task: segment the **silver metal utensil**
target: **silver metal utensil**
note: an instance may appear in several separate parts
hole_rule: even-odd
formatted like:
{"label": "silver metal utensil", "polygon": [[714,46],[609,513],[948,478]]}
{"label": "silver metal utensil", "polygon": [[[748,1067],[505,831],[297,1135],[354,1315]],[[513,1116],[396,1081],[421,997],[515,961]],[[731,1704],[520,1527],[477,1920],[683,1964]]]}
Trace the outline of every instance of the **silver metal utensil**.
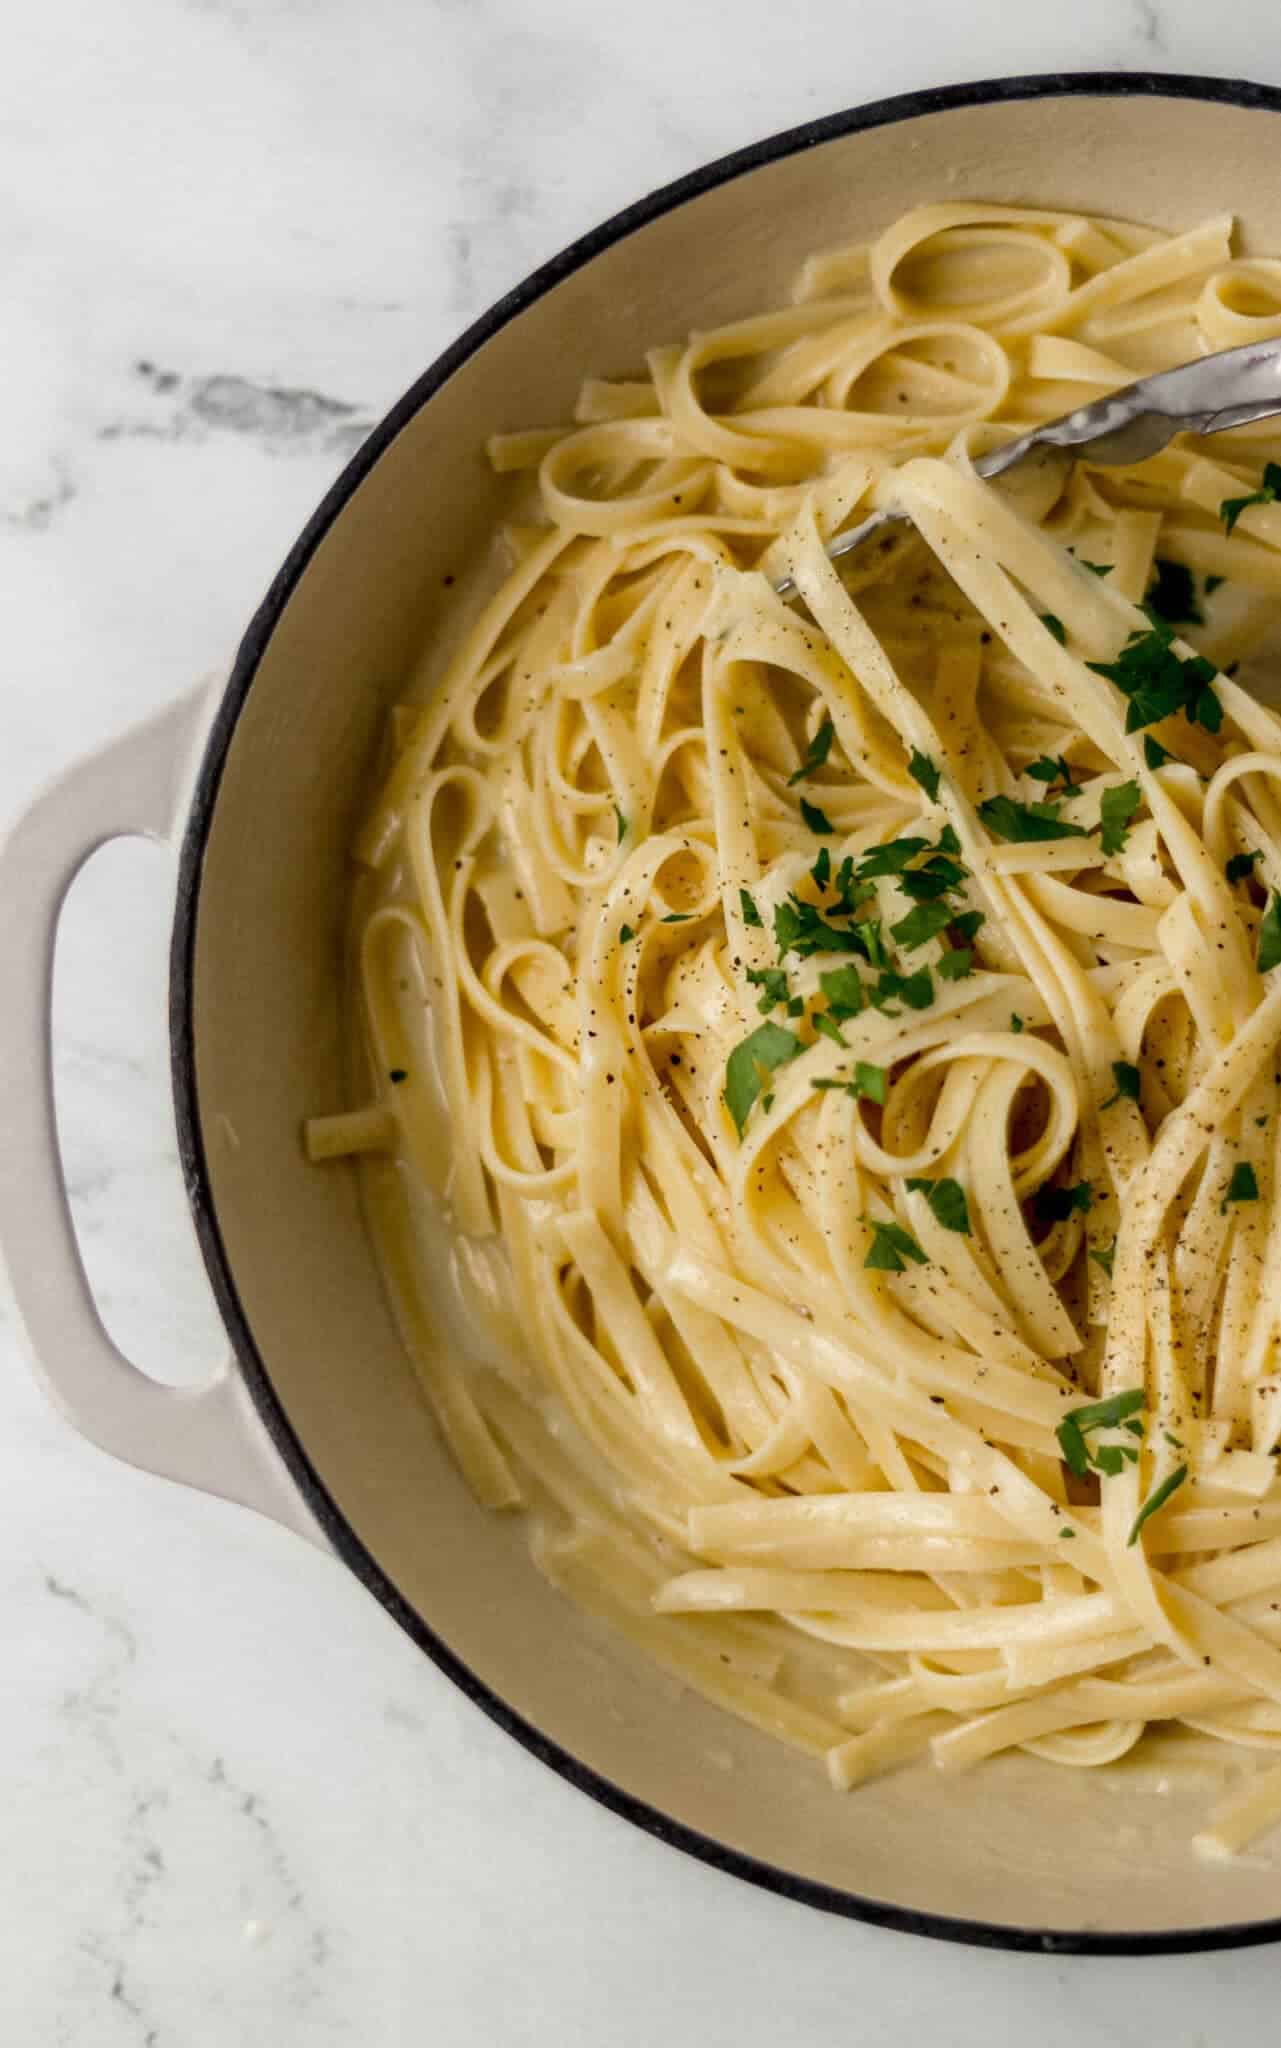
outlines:
{"label": "silver metal utensil", "polygon": [[[1091,462],[1107,466],[1135,466],[1157,453],[1180,432],[1211,434],[1281,414],[1281,338],[1218,352],[1138,381],[1029,432],[973,461],[974,472],[987,481],[1003,475],[1034,456],[1061,455],[1069,461],[1087,453]],[[860,547],[870,536],[888,526],[908,522],[906,513],[884,508],[833,539],[825,552],[834,560]],[[777,594],[787,599],[798,593],[792,577],[775,583]]]}

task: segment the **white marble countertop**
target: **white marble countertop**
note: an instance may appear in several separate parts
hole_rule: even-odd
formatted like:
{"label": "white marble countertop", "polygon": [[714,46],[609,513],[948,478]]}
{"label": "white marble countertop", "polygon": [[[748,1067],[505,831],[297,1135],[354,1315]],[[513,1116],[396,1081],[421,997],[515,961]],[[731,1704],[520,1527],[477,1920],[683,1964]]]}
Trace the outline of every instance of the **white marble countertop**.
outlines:
{"label": "white marble countertop", "polygon": [[[536,263],[631,197],[731,147],[859,98],[1002,72],[1144,66],[1281,79],[1281,41],[1271,0],[1208,9],[1194,0],[895,0],[815,0],[797,10],[770,0],[655,0],[626,11],[577,0],[44,0],[9,19],[0,78],[0,643],[6,651],[0,813],[10,817],[40,778],[165,700],[225,656],[297,528],[364,429],[462,325]],[[0,2038],[18,2048],[409,2048],[409,2044],[687,2044],[1018,2040],[1177,2048],[1272,2037],[1276,1952],[1152,1961],[1041,1960],[925,1945],[793,1908],[665,1850],[567,1788],[471,1709],[337,1564],[251,1515],[144,1478],[82,1445],[36,1391],[0,1303],[0,1813]],[[164,1080],[164,857],[118,846],[86,878],[69,913],[57,989],[58,1065],[71,1185],[95,1283],[125,1348],[167,1377],[195,1379],[219,1340],[182,1206]]]}

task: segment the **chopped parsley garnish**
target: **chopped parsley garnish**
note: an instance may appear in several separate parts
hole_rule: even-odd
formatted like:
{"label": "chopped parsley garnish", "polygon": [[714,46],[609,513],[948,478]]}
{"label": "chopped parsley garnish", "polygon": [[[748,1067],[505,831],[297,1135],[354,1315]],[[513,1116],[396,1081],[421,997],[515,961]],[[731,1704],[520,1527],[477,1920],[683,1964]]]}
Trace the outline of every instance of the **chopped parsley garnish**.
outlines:
{"label": "chopped parsley garnish", "polygon": [[817,835],[827,836],[835,833],[835,828],[820,807],[811,804],[802,797],[800,804],[802,818],[807,827]]}
{"label": "chopped parsley garnish", "polygon": [[1128,829],[1143,802],[1137,781],[1128,781],[1104,792],[1100,801],[1101,849],[1105,856],[1113,856],[1123,851],[1128,837]]}
{"label": "chopped parsley garnish", "polygon": [[619,939],[621,944],[626,944],[633,940],[636,934],[634,928],[625,923],[620,927],[619,934]]}
{"label": "chopped parsley garnish", "polygon": [[1039,1218],[1048,1223],[1057,1223],[1067,1220],[1073,1213],[1088,1213],[1093,1201],[1093,1190],[1088,1180],[1069,1186],[1047,1186],[1039,1190],[1033,1198],[1033,1206]]}
{"label": "chopped parsley garnish", "polygon": [[1015,1034],[1021,1034],[1025,1028],[1025,1021],[1022,1016],[1016,1013],[1011,1013],[1010,1022],[1011,1031]]}
{"label": "chopped parsley garnish", "polygon": [[1029,763],[1025,771],[1032,779],[1051,785],[1062,782],[1065,793],[1077,788],[1071,766],[1062,755],[1055,757],[1044,755],[1036,761]]}
{"label": "chopped parsley garnish", "polygon": [[1233,883],[1249,876],[1254,866],[1261,859],[1261,853],[1257,850],[1252,852],[1236,854],[1228,860],[1225,871],[1227,880]]}
{"label": "chopped parsley garnish", "polygon": [[1135,633],[1113,663],[1087,663],[1088,668],[1114,682],[1129,700],[1125,731],[1134,732],[1181,711],[1192,724],[1200,723],[1209,732],[1218,733],[1222,720],[1222,706],[1212,686],[1218,671],[1204,656],[1181,657],[1173,650],[1173,628],[1157,622],[1147,633]]}
{"label": "chopped parsley garnish", "polygon": [[936,963],[936,970],[941,978],[950,981],[968,977],[973,971],[973,954],[971,949],[967,947],[953,949],[944,954]]}
{"label": "chopped parsley garnish", "polygon": [[909,950],[917,948],[939,935],[952,921],[953,911],[945,901],[919,902],[907,915],[890,927],[892,937],[903,947]]}
{"label": "chopped parsley garnish", "polygon": [[1064,1462],[1077,1477],[1085,1478],[1092,1464],[1105,1475],[1116,1476],[1124,1462],[1137,1462],[1138,1451],[1129,1446],[1093,1446],[1086,1440],[1093,1431],[1127,1424],[1146,1404],[1145,1389],[1138,1387],[1068,1412],[1057,1427],[1056,1435]]}
{"label": "chopped parsley garnish", "polygon": [[1159,556],[1154,563],[1155,576],[1146,593],[1144,608],[1149,615],[1173,625],[1184,623],[1203,624],[1204,618],[1197,602],[1193,575],[1185,565]]}
{"label": "chopped parsley garnish", "polygon": [[1061,645],[1066,645],[1066,630],[1061,620],[1056,616],[1050,613],[1040,614],[1040,622],[1056,641]]}
{"label": "chopped parsley garnish", "polygon": [[842,1021],[857,1015],[864,1009],[866,999],[862,979],[854,966],[845,966],[833,970],[821,972],[819,978],[821,991],[827,998],[832,1017]]}
{"label": "chopped parsley garnish", "polygon": [[1098,577],[1103,578],[1110,574],[1114,564],[1101,564],[1079,558],[1081,567]]}
{"label": "chopped parsley garnish", "polygon": [[887,1084],[887,1074],[884,1068],[872,1063],[856,1061],[854,1075],[853,1087],[857,1097],[869,1099],[883,1106],[886,1098]]}
{"label": "chopped parsley garnish", "polygon": [[830,717],[825,717],[810,742],[808,751],[800,766],[789,778],[788,787],[794,785],[826,763],[834,737],[834,726]]}
{"label": "chopped parsley garnish", "polygon": [[797,996],[790,999],[786,1005],[787,1015],[794,1018],[803,1015],[805,1008],[805,1003],[803,997]]}
{"label": "chopped parsley garnish", "polygon": [[789,952],[805,958],[822,952],[840,952],[855,953],[871,960],[873,954],[868,941],[870,921],[843,929],[836,927],[825,920],[816,906],[790,894],[787,899],[776,907],[774,919],[774,935],[781,957]]}
{"label": "chopped parsley garnish", "polygon": [[1281,893],[1273,891],[1261,921],[1258,938],[1257,966],[1260,972],[1267,972],[1281,962]]}
{"label": "chopped parsley garnish", "polygon": [[673,924],[691,920],[694,913],[672,913],[664,916],[660,921],[665,924]]}
{"label": "chopped parsley garnish", "polygon": [[758,1008],[763,1015],[775,1007],[785,1004],[789,1001],[790,990],[785,970],[779,967],[760,969],[747,969],[747,978],[750,984],[760,988],[763,992],[758,1001]]}
{"label": "chopped parsley garnish", "polygon": [[1220,1214],[1226,1213],[1229,1204],[1258,1201],[1259,1197],[1258,1183],[1253,1166],[1246,1161],[1239,1161],[1234,1167],[1223,1200],[1220,1205]]}
{"label": "chopped parsley garnish", "polygon": [[979,805],[979,814],[989,829],[1001,839],[1012,842],[1029,842],[1088,836],[1084,828],[1059,818],[1061,802],[1025,804],[1003,795],[990,798]]}
{"label": "chopped parsley garnish", "polygon": [[408,1074],[407,1070],[400,1068],[394,1068],[389,1071],[389,1080],[394,1084],[398,1085],[404,1082],[408,1079]]}
{"label": "chopped parsley garnish", "polygon": [[910,1260],[918,1264],[928,1264],[927,1256],[915,1239],[905,1230],[895,1223],[885,1223],[864,1216],[862,1220],[873,1233],[873,1241],[863,1262],[866,1269],[899,1272],[906,1270],[906,1261]]}
{"label": "chopped parsley garnish", "polygon": [[819,855],[810,870],[811,877],[820,890],[827,890],[831,879],[831,858],[829,849],[825,846],[820,849]]}
{"label": "chopped parsley garnish", "polygon": [[882,933],[882,919],[858,919],[855,929],[862,937],[867,958],[871,964],[879,968],[885,967],[886,953]]}
{"label": "chopped parsley garnish", "polygon": [[1137,1066],[1124,1061],[1112,1062],[1112,1072],[1116,1090],[1100,1107],[1106,1108],[1123,1098],[1138,1102],[1140,1098],[1140,1071]]}
{"label": "chopped parsley garnish", "polygon": [[1127,1548],[1135,1544],[1146,1521],[1168,1502],[1171,1497],[1184,1483],[1188,1476],[1188,1467],[1186,1463],[1179,1465],[1154,1491],[1138,1512],[1127,1539]]}
{"label": "chopped parsley garnish", "polygon": [[762,1089],[767,1075],[796,1057],[803,1049],[801,1040],[793,1033],[771,1022],[765,1022],[733,1049],[727,1063],[724,1099],[741,1137],[748,1116]]}
{"label": "chopped parsley garnish", "polygon": [[1059,1528],[1059,1539],[1062,1540],[1074,1539],[1076,1535],[1075,1529],[1067,1524]]}
{"label": "chopped parsley garnish", "polygon": [[1143,744],[1144,755],[1146,764],[1150,770],[1155,771],[1176,758],[1164,747],[1149,734],[1145,734]]}
{"label": "chopped parsley garnish", "polygon": [[753,898],[745,887],[741,887],[739,892],[740,906],[744,924],[752,928],[762,928],[763,920]]}
{"label": "chopped parsley garnish", "polygon": [[907,1189],[923,1193],[936,1220],[947,1230],[969,1236],[971,1232],[966,1195],[958,1181],[948,1178],[938,1180],[922,1177],[910,1177],[906,1183]]}
{"label": "chopped parsley garnish", "polygon": [[911,1009],[920,1011],[929,1008],[935,997],[929,968],[923,968],[909,976],[902,976],[892,970],[885,970],[879,974],[872,998],[874,1005],[882,1008],[889,1002],[901,998]]}
{"label": "chopped parsley garnish", "polygon": [[1219,516],[1224,522],[1227,535],[1231,535],[1238,520],[1246,510],[1254,506],[1275,502],[1281,492],[1281,465],[1271,462],[1265,465],[1261,487],[1255,492],[1238,497],[1225,499],[1220,503]]}
{"label": "chopped parsley garnish", "polygon": [[909,760],[908,769],[911,776],[925,792],[933,803],[938,799],[941,772],[931,758],[918,750],[914,750]]}
{"label": "chopped parsley garnish", "polygon": [[816,1012],[811,1020],[816,1033],[828,1038],[843,1048],[848,1044],[841,1032],[839,1024],[830,1012]]}
{"label": "chopped parsley garnish", "polygon": [[1205,595],[1209,597],[1228,580],[1223,575],[1209,575],[1205,580]]}
{"label": "chopped parsley garnish", "polygon": [[966,878],[967,871],[959,862],[935,854],[922,867],[909,869],[897,877],[900,887],[912,900],[920,902],[932,901],[958,888]]}
{"label": "chopped parsley garnish", "polygon": [[857,871],[858,878],[863,880],[878,876],[898,875],[904,872],[912,860],[929,849],[930,843],[926,838],[908,836],[875,846],[859,860]]}
{"label": "chopped parsley garnish", "polygon": [[628,820],[619,806],[615,804],[614,811],[617,823],[617,841],[620,846],[627,835],[628,828]]}
{"label": "chopped parsley garnish", "polygon": [[811,1084],[814,1089],[820,1091],[841,1090],[855,1100],[868,1099],[882,1106],[886,1100],[887,1080],[886,1070],[871,1063],[856,1061],[852,1080],[831,1077],[816,1079]]}
{"label": "chopped parsley garnish", "polygon": [[1115,1236],[1108,1245],[1090,1250],[1088,1254],[1089,1259],[1098,1265],[1111,1277],[1113,1271],[1116,1249],[1116,1241]]}

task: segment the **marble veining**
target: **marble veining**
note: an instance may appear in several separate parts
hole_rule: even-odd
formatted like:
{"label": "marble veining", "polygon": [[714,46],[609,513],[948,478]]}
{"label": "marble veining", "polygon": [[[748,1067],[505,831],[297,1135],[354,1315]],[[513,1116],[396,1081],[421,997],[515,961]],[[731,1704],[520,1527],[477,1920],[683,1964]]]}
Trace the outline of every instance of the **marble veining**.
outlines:
{"label": "marble veining", "polygon": [[[160,705],[224,659],[304,519],[372,423],[460,328],[535,265],[629,199],[727,149],[855,100],[966,77],[1115,65],[1281,77],[1281,49],[1269,0],[1210,10],[1186,0],[966,0],[819,0],[790,14],[771,0],[604,10],[590,0],[181,0],[45,0],[10,21],[0,79],[0,615],[5,653],[0,818],[10,818],[42,779]],[[11,1305],[0,1294],[0,1814],[0,2041],[11,2048],[549,2048],[796,2044],[938,2040],[959,2048],[1034,2035],[1049,2048],[1177,2048],[1270,2038],[1276,1962],[1269,1953],[1097,1965],[946,1950],[819,1918],[686,1861],[577,1796],[482,1719],[331,1560],[263,1521],[118,1466],[72,1435],[22,1363]],[[196,1382],[223,1344],[186,1219],[166,1093],[165,945],[172,862],[109,852],[87,870],[69,909],[57,976],[55,1073],[70,1192],[93,1285],[118,1342],[164,1378]]]}

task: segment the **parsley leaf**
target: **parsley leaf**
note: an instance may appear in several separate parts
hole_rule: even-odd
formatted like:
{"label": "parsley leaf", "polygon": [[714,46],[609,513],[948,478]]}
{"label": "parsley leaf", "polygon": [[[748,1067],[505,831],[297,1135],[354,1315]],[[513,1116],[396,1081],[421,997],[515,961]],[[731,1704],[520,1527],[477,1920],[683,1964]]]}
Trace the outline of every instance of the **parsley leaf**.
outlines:
{"label": "parsley leaf", "polygon": [[1204,624],[1204,618],[1196,599],[1194,577],[1185,565],[1159,556],[1154,562],[1155,578],[1147,590],[1144,609],[1150,614],[1172,625],[1181,623]]}
{"label": "parsley leaf", "polygon": [[1124,1098],[1138,1102],[1140,1098],[1140,1071],[1138,1067],[1124,1061],[1112,1062],[1112,1072],[1115,1084],[1115,1093],[1101,1105],[1105,1109],[1118,1100]]}
{"label": "parsley leaf", "polygon": [[923,837],[905,836],[873,847],[858,861],[857,876],[861,881],[877,876],[898,875],[905,871],[913,859],[929,849],[930,842]]}
{"label": "parsley leaf", "polygon": [[1249,876],[1254,866],[1261,859],[1261,853],[1257,850],[1252,852],[1236,854],[1228,860],[1225,871],[1227,880],[1233,883]]}
{"label": "parsley leaf", "polygon": [[807,754],[800,766],[788,779],[788,787],[792,786],[826,763],[834,737],[834,726],[830,716],[825,716],[810,742]]}
{"label": "parsley leaf", "polygon": [[617,842],[620,846],[626,837],[628,829],[628,820],[619,806],[615,803],[614,810],[617,823]]}
{"label": "parsley leaf", "polygon": [[1049,785],[1062,782],[1065,792],[1077,788],[1070,765],[1063,756],[1051,757],[1044,755],[1034,762],[1029,763],[1025,771],[1031,778]]}
{"label": "parsley leaf", "polygon": [[1148,633],[1135,633],[1113,663],[1087,663],[1088,668],[1114,682],[1129,701],[1125,728],[1128,734],[1160,721],[1181,710],[1190,723],[1199,723],[1211,732],[1218,732],[1222,721],[1222,706],[1212,686],[1217,673],[1213,664],[1200,655],[1184,659],[1173,650],[1173,628],[1157,622]]}
{"label": "parsley leaf", "polygon": [[971,1235],[971,1229],[965,1192],[955,1179],[946,1178],[938,1180],[913,1176],[906,1181],[907,1188],[924,1194],[935,1217],[942,1227],[958,1234]]}
{"label": "parsley leaf", "polygon": [[692,920],[694,913],[672,913],[664,916],[660,921],[664,924],[673,924]]}
{"label": "parsley leaf", "polygon": [[1086,1213],[1092,1206],[1093,1194],[1091,1185],[1087,1180],[1072,1186],[1049,1186],[1041,1188],[1033,1197],[1033,1206],[1039,1218],[1048,1223],[1064,1222],[1075,1212]]}
{"label": "parsley leaf", "polygon": [[724,1099],[741,1137],[748,1116],[761,1091],[766,1074],[795,1058],[803,1049],[801,1040],[793,1033],[771,1022],[765,1022],[733,1049],[727,1063]]}
{"label": "parsley leaf", "polygon": [[1145,734],[1143,744],[1145,762],[1149,769],[1154,771],[1176,758],[1149,734]]}
{"label": "parsley leaf", "polygon": [[913,750],[908,763],[908,769],[911,776],[925,792],[933,803],[938,799],[941,772],[931,758],[917,750]]}
{"label": "parsley leaf", "polygon": [[1269,461],[1265,466],[1261,488],[1252,493],[1238,497],[1225,499],[1220,505],[1219,515],[1224,522],[1227,535],[1231,535],[1239,518],[1250,507],[1274,502],[1281,493],[1281,466]]}
{"label": "parsley leaf", "polygon": [[1281,894],[1274,890],[1261,920],[1258,939],[1257,965],[1260,972],[1266,972],[1281,963]]}
{"label": "parsley leaf", "polygon": [[952,929],[964,942],[969,943],[976,937],[977,933],[986,920],[985,913],[976,910],[963,913],[952,920]]}
{"label": "parsley leaf", "polygon": [[853,1079],[829,1078],[815,1079],[811,1085],[817,1091],[841,1090],[855,1100],[869,1099],[883,1106],[886,1097],[887,1081],[886,1070],[870,1063],[857,1060]]}
{"label": "parsley leaf", "polygon": [[620,943],[626,944],[630,942],[635,936],[634,928],[625,923],[620,927],[619,934]]}
{"label": "parsley leaf", "polygon": [[1021,1034],[1025,1028],[1025,1021],[1021,1016],[1016,1013],[1011,1013],[1010,1022],[1011,1031],[1015,1034]]}
{"label": "parsley leaf", "polygon": [[829,849],[825,846],[820,849],[819,855],[810,870],[811,877],[820,890],[827,890],[831,877],[831,858]]}
{"label": "parsley leaf", "polygon": [[775,908],[774,935],[781,958],[790,952],[806,958],[822,952],[855,953],[871,960],[878,935],[873,935],[870,921],[843,930],[827,922],[814,904],[791,895]]}
{"label": "parsley leaf", "polygon": [[739,893],[740,907],[744,923],[747,927],[758,928],[763,927],[763,920],[754,900],[746,888],[741,886]]}
{"label": "parsley leaf", "polygon": [[1106,857],[1122,853],[1127,841],[1129,825],[1141,807],[1142,799],[1138,782],[1128,781],[1104,792],[1100,800],[1101,849]]}
{"label": "parsley leaf", "polygon": [[957,861],[936,855],[919,868],[908,869],[897,877],[900,887],[909,898],[917,902],[932,901],[959,888],[965,879],[967,872]]}
{"label": "parsley leaf", "polygon": [[1069,1411],[1057,1427],[1056,1435],[1064,1461],[1078,1477],[1085,1477],[1091,1463],[1107,1475],[1115,1476],[1127,1459],[1137,1461],[1137,1453],[1128,1447],[1114,1446],[1090,1447],[1085,1440],[1092,1430],[1122,1425],[1146,1405],[1145,1389],[1139,1387]]}
{"label": "parsley leaf", "polygon": [[1220,1205],[1220,1213],[1225,1214],[1229,1204],[1258,1201],[1259,1191],[1254,1168],[1248,1162],[1240,1161],[1234,1167],[1223,1200]]}
{"label": "parsley leaf", "polygon": [[400,1068],[394,1068],[389,1070],[388,1077],[391,1082],[396,1085],[403,1084],[408,1078],[408,1074],[407,1070]]}
{"label": "parsley leaf", "polygon": [[973,954],[970,948],[956,948],[945,953],[936,963],[936,970],[941,978],[948,981],[966,978],[973,972]]}
{"label": "parsley leaf", "polygon": [[917,948],[940,934],[952,922],[952,910],[945,901],[918,903],[907,915],[890,927],[891,935],[900,945],[909,950]]}
{"label": "parsley leaf", "polygon": [[800,804],[802,818],[807,827],[817,835],[826,836],[834,834],[835,828],[821,808],[811,804],[802,797]]}
{"label": "parsley leaf", "polygon": [[1082,558],[1078,558],[1081,567],[1098,577],[1103,578],[1110,574],[1114,565],[1096,563]]}
{"label": "parsley leaf", "polygon": [[1184,1483],[1188,1476],[1188,1467],[1185,1463],[1177,1467],[1153,1493],[1140,1509],[1131,1528],[1127,1541],[1127,1548],[1135,1544],[1146,1521],[1168,1502],[1171,1497]]}
{"label": "parsley leaf", "polygon": [[1050,613],[1040,614],[1040,622],[1060,645],[1066,645],[1066,630],[1061,620],[1056,616]]}
{"label": "parsley leaf", "polygon": [[1209,597],[1228,580],[1223,575],[1208,575],[1205,580],[1205,595]]}
{"label": "parsley leaf", "polygon": [[750,984],[760,987],[764,992],[757,1003],[762,1014],[767,1014],[772,1008],[788,1003],[790,992],[786,971],[780,967],[760,969],[747,969],[747,978]]}
{"label": "parsley leaf", "polygon": [[821,972],[819,978],[821,992],[827,997],[832,1017],[842,1021],[859,1014],[865,1006],[865,996],[862,979],[854,966],[845,966],[833,970]]}
{"label": "parsley leaf", "polygon": [[1098,1265],[1111,1277],[1113,1271],[1116,1249],[1116,1241],[1115,1236],[1109,1245],[1090,1250],[1088,1254],[1089,1259]]}
{"label": "parsley leaf", "polygon": [[990,798],[979,805],[979,814],[990,830],[1003,840],[1014,842],[1046,841],[1088,835],[1082,827],[1059,819],[1060,803],[1024,804],[1004,795]]}
{"label": "parsley leaf", "polygon": [[828,1038],[844,1048],[847,1044],[841,1032],[839,1024],[830,1012],[815,1012],[812,1021],[816,1033]]}
{"label": "parsley leaf", "polygon": [[882,1008],[890,1001],[901,998],[911,1009],[920,1011],[929,1008],[934,999],[933,985],[929,968],[922,968],[906,978],[891,970],[886,970],[879,974],[873,997],[874,1006]]}
{"label": "parsley leaf", "polygon": [[897,1224],[879,1222],[865,1216],[862,1220],[873,1232],[873,1241],[863,1262],[866,1269],[900,1272],[906,1270],[906,1259],[922,1265],[929,1262],[927,1256],[914,1238]]}
{"label": "parsley leaf", "polygon": [[887,1074],[884,1068],[868,1062],[856,1061],[852,1087],[858,1097],[869,1099],[880,1105],[885,1104],[887,1085]]}

